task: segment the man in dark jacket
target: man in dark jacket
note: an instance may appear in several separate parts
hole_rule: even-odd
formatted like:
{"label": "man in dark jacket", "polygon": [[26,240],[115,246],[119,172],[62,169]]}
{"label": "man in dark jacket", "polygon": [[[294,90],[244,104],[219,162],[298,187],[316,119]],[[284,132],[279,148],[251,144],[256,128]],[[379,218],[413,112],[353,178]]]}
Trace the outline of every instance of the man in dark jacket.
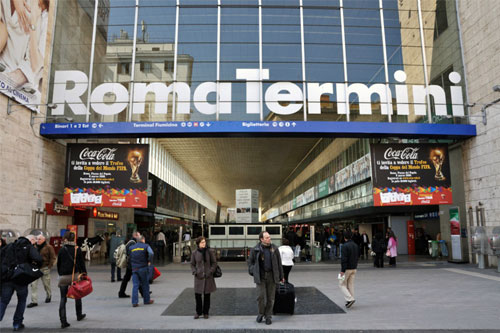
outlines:
{"label": "man in dark jacket", "polygon": [[141,236],[135,245],[130,246],[128,254],[131,265],[132,271],[133,290],[132,291],[132,303],[133,307],[138,307],[138,297],[139,287],[141,287],[143,292],[144,304],[153,304],[155,301],[150,299],[149,288],[149,267],[154,257],[154,253],[151,247],[145,243],[145,237]]}
{"label": "man in dark jacket", "polygon": [[281,259],[278,248],[271,242],[271,238],[268,232],[264,231],[259,234],[259,242],[251,251],[248,262],[249,274],[254,277],[254,282],[256,283],[258,294],[258,302],[259,312],[256,321],[261,323],[265,315],[267,325],[272,324],[272,313],[275,297],[276,286],[280,281],[285,282],[284,277]]}
{"label": "man in dark jacket", "polygon": [[339,286],[341,290],[344,295],[346,302],[346,308],[350,308],[355,302],[354,295],[354,280],[356,272],[358,262],[359,254],[359,248],[357,244],[352,240],[352,234],[350,230],[344,230],[344,238],[345,242],[341,249],[341,271],[339,274]]}
{"label": "man in dark jacket", "polygon": [[[32,234],[25,237],[21,237],[14,243],[3,249],[2,260],[8,261],[14,268],[16,264],[28,263],[32,263],[38,267],[42,265],[43,260],[39,253],[34,246],[36,239]],[[16,292],[18,301],[13,320],[13,325],[14,331],[18,331],[24,328],[23,317],[26,306],[26,301],[28,294],[28,285],[20,285],[9,279],[2,281],[1,290],[0,315],[0,322],[3,318],[7,307],[15,290]]]}

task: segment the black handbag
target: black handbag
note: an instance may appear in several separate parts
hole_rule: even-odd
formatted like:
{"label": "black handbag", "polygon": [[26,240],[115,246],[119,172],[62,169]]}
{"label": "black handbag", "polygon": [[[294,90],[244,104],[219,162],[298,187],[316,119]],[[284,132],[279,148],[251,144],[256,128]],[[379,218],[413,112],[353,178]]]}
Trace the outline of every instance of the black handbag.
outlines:
{"label": "black handbag", "polygon": [[216,269],[213,275],[215,279],[216,278],[220,278],[222,275],[222,271],[219,265],[217,265]]}
{"label": "black handbag", "polygon": [[[15,266],[10,280],[16,284],[21,285],[27,285],[31,283],[39,278],[43,276],[43,273],[36,267],[31,264],[32,263],[20,263]],[[14,252],[15,258],[17,258],[17,254],[14,246]]]}

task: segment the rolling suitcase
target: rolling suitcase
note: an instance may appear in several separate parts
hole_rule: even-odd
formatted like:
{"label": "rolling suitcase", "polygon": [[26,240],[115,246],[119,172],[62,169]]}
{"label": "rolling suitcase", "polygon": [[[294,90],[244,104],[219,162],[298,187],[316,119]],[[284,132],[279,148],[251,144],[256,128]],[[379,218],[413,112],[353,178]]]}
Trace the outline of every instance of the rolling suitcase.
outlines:
{"label": "rolling suitcase", "polygon": [[295,303],[295,292],[294,285],[286,282],[284,283],[279,283],[276,288],[275,299],[273,310],[274,314],[281,313],[285,313],[293,315],[294,311]]}

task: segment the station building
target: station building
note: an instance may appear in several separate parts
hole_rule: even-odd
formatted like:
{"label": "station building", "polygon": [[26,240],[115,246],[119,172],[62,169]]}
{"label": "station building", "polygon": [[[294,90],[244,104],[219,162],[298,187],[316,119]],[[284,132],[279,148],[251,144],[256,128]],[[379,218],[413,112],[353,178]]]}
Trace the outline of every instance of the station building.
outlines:
{"label": "station building", "polygon": [[[450,210],[458,212],[460,260],[474,261],[471,228],[481,222],[488,228],[500,227],[500,190],[499,155],[500,41],[497,1],[431,0],[60,0],[39,2],[39,10],[31,10],[30,23],[23,26],[9,1],[2,1],[2,18],[7,38],[0,42],[1,125],[1,197],[0,229],[24,230],[41,226],[56,235],[68,225],[81,225],[81,237],[114,231],[129,232],[137,227],[151,231],[183,225],[229,222],[228,209],[235,207],[234,193],[237,188],[254,188],[260,190],[260,221],[324,227],[356,227],[371,235],[390,226],[400,238],[400,254],[408,253],[408,221],[412,221],[414,236],[426,234],[435,239],[438,233],[451,245]],[[142,143],[149,144],[148,205],[142,208],[85,207],[63,205],[67,143]],[[374,201],[373,144],[446,144],[453,200],[447,204],[377,205]],[[498,266],[497,257],[489,252],[487,265]],[[116,123],[116,129],[107,133],[105,124]],[[211,126],[220,130],[194,131]]]}

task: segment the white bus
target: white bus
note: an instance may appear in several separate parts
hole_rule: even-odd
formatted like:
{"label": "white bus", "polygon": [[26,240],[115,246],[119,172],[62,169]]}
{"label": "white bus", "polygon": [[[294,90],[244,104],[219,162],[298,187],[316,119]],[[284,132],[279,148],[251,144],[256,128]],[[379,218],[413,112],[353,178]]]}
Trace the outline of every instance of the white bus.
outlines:
{"label": "white bus", "polygon": [[250,249],[254,247],[259,241],[259,233],[262,231],[266,231],[270,234],[272,243],[277,246],[281,246],[282,232],[282,224],[241,224],[232,223],[228,224],[214,224],[209,226],[208,245],[212,248],[216,250],[217,258],[220,259],[247,259]]}

